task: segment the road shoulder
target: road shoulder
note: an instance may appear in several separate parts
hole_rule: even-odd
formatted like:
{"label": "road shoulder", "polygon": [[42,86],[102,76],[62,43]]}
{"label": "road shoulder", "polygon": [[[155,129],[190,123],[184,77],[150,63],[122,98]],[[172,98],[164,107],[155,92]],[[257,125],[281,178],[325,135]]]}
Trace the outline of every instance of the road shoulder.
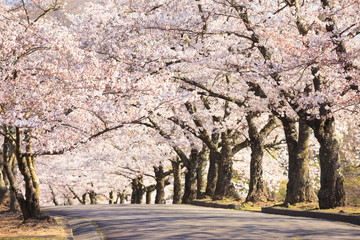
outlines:
{"label": "road shoulder", "polygon": [[[260,212],[270,214],[285,215],[289,216],[302,217],[316,218],[335,221],[344,222],[356,225],[360,225],[360,216],[357,216],[339,213],[332,213],[322,212],[314,210],[309,210],[305,211],[301,210],[290,209],[278,207],[274,207],[270,206],[271,207],[262,207]],[[237,204],[217,203],[209,201],[199,200],[195,200],[190,203],[191,205],[207,207],[228,209],[241,210],[241,204]]]}

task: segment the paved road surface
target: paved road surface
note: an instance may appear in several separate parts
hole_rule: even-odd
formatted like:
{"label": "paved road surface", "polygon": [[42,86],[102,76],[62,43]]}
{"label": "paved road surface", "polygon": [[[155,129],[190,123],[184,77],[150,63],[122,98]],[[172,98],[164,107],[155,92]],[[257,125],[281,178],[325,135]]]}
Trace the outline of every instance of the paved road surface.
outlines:
{"label": "paved road surface", "polygon": [[348,224],[317,219],[293,217],[231,210],[207,208],[185,205],[86,205],[84,206],[45,207],[43,208],[52,214],[78,218],[85,218],[93,220],[101,229],[105,239],[124,239],[128,240],[137,239],[147,240],[154,239],[312,239],[360,239],[360,227]]}

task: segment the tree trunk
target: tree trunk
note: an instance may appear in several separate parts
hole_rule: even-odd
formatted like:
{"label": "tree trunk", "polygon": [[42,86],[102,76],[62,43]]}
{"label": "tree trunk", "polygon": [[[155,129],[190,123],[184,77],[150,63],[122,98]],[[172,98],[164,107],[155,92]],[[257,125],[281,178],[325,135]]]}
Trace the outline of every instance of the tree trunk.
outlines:
{"label": "tree trunk", "polygon": [[115,191],[113,190],[109,192],[109,204],[115,204],[116,198],[115,200],[116,195],[115,197]]}
{"label": "tree trunk", "polygon": [[120,198],[120,204],[125,204],[126,196],[124,193],[118,193],[118,195]]}
{"label": "tree trunk", "polygon": [[90,199],[90,204],[95,205],[93,204],[97,204],[97,195],[92,189],[91,192],[90,190],[88,194]]}
{"label": "tree trunk", "polygon": [[318,194],[319,202],[319,206],[321,209],[336,208],[334,207],[344,206],[346,203],[346,197],[344,187],[344,179],[340,172],[339,167],[339,151],[340,147],[335,128],[335,119],[332,117],[327,117],[320,120],[314,120],[314,124],[310,126],[312,126],[315,135],[320,145],[319,155],[320,161],[321,175],[320,182],[321,186]]}
{"label": "tree trunk", "polygon": [[250,176],[249,191],[246,200],[248,202],[265,202],[268,198],[268,194],[265,185],[263,181],[263,170],[262,163],[264,151],[264,138],[260,134],[257,129],[255,120],[255,116],[250,112],[246,117],[248,124],[248,129],[250,141],[251,153],[250,172]]}
{"label": "tree trunk", "polygon": [[12,161],[16,161],[14,159],[15,157],[13,149],[15,148],[11,141],[7,138],[5,137],[4,141],[3,150],[4,168],[6,172],[10,185],[11,194],[13,194],[16,198],[18,202],[23,215],[24,220],[31,218],[32,215],[25,199],[21,191],[18,187],[16,176],[14,175],[12,165]]}
{"label": "tree trunk", "polygon": [[[29,168],[28,162],[26,158],[21,152],[22,143],[21,133],[19,128],[16,128],[16,145],[15,153],[17,160],[19,169],[21,173],[24,178],[25,184],[25,189],[26,207],[27,205],[29,215],[28,218],[39,219],[44,218],[40,211],[39,199],[38,195],[38,191],[35,186],[39,183],[35,183],[38,179],[34,179],[32,174],[36,174]],[[31,153],[26,146],[27,151],[27,155]]]}
{"label": "tree trunk", "polygon": [[[17,199],[17,198],[14,192],[10,191],[10,211],[14,211],[14,212],[18,210],[19,209],[19,205]],[[12,172],[14,176],[16,181],[17,181],[17,177],[18,171],[17,161],[15,157],[13,157],[10,164],[11,166]]]}
{"label": "tree trunk", "polygon": [[70,195],[65,194],[63,195],[65,199],[64,204],[65,205],[73,205],[73,202],[72,197],[68,196]]}
{"label": "tree trunk", "polygon": [[88,203],[87,198],[88,193],[84,193],[82,196],[82,201],[79,202],[83,205],[87,204],[86,203],[87,201]]}
{"label": "tree trunk", "polygon": [[[0,204],[7,203],[11,202],[10,203],[10,205],[14,205],[10,209],[12,212],[15,208],[15,205],[11,203],[15,203],[16,202],[16,198],[15,197],[15,202],[12,201],[14,196],[9,190],[9,180],[8,180],[6,172],[4,168],[4,161],[3,156],[0,156]],[[16,174],[13,175],[16,176]]]}
{"label": "tree trunk", "polygon": [[85,205],[87,201],[87,193],[84,193],[81,197],[80,199],[80,197],[73,189],[68,186],[69,189],[74,196],[74,200],[76,198],[79,202],[80,204]]}
{"label": "tree trunk", "polygon": [[4,203],[8,198],[8,200],[10,199],[10,195],[8,190],[7,181],[8,183],[6,172],[5,174],[3,158],[1,155],[0,160],[0,204]]}
{"label": "tree trunk", "polygon": [[207,163],[209,156],[209,152],[208,150],[204,150],[199,156],[196,170],[197,186],[197,194],[196,198],[199,199],[201,199],[205,197],[205,188],[206,184],[205,179],[205,171],[207,164]]}
{"label": "tree trunk", "polygon": [[233,170],[232,151],[231,140],[228,132],[223,132],[221,135],[221,152],[218,164],[218,177],[215,192],[212,199],[215,200],[219,200],[224,198],[225,197],[230,197],[234,195],[233,188],[231,182],[233,175]]}
{"label": "tree trunk", "polygon": [[142,176],[135,178],[132,181],[132,190],[131,203],[134,204],[140,204],[142,203],[142,199],[145,192],[145,188],[142,183]]}
{"label": "tree trunk", "polygon": [[165,189],[164,191],[165,185],[165,175],[164,171],[163,166],[160,165],[159,167],[154,167],[155,176],[156,182],[156,189],[155,204],[165,204],[165,197],[164,199],[165,193]]}
{"label": "tree trunk", "polygon": [[146,204],[151,204],[151,199],[152,191],[146,191]]}
{"label": "tree trunk", "polygon": [[196,169],[192,168],[193,169],[189,168],[191,169],[187,169],[187,171],[185,174],[185,185],[184,194],[182,199],[182,203],[189,203],[195,199],[196,199]]}
{"label": "tree trunk", "polygon": [[285,204],[293,204],[303,202],[313,202],[316,198],[311,184],[311,180],[309,174],[309,163],[308,159],[309,155],[308,149],[310,134],[310,129],[301,119],[299,122],[299,135],[297,137],[296,122],[292,120],[287,118],[283,118],[282,120],[288,148],[289,158],[288,182],[287,187],[287,192],[285,202]]}
{"label": "tree trunk", "polygon": [[173,170],[174,182],[174,188],[173,193],[174,191],[173,200],[173,204],[181,204],[181,162],[179,158],[175,158],[177,159],[171,161]]}
{"label": "tree trunk", "polygon": [[196,190],[197,186],[196,181],[196,172],[197,164],[198,152],[195,148],[191,150],[191,155],[190,160],[188,164],[186,164],[187,171],[185,175],[185,185],[184,194],[182,199],[182,203],[189,203],[195,199],[196,199]]}
{"label": "tree trunk", "polygon": [[50,186],[52,185],[49,185],[50,193],[51,191],[52,200],[55,206],[58,206],[59,204],[56,198],[56,196],[52,187]]}
{"label": "tree trunk", "polygon": [[214,151],[210,151],[209,160],[209,166],[207,179],[206,194],[208,196],[212,198],[215,192],[216,188],[217,181],[218,177],[218,163],[220,155],[219,153]]}
{"label": "tree trunk", "polygon": [[145,188],[146,196],[146,204],[151,204],[151,198],[152,194],[156,189],[156,185],[153,185],[149,186]]}

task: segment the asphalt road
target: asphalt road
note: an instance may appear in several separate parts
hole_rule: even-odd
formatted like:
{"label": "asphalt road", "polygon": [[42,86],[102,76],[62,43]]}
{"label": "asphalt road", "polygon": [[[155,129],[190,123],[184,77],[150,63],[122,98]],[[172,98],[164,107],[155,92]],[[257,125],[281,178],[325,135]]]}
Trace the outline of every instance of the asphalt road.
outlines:
{"label": "asphalt road", "polygon": [[84,218],[92,220],[100,228],[105,239],[127,239],[125,240],[138,239],[146,240],[155,239],[297,239],[360,239],[360,227],[354,225],[343,223],[317,219],[284,216],[222,209],[217,209],[200,207],[185,205],[87,205],[83,206],[43,207],[43,209],[54,215],[60,215],[75,218]]}

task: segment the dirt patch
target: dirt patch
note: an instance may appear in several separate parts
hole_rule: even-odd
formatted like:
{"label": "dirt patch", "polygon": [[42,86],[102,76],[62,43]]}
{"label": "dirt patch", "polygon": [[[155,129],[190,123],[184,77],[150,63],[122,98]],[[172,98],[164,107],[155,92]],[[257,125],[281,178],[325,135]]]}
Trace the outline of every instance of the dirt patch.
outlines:
{"label": "dirt patch", "polygon": [[40,221],[32,220],[24,222],[22,217],[21,212],[10,212],[8,207],[4,205],[0,205],[0,240],[7,239],[55,239],[53,240],[62,239],[66,239],[66,235],[63,224],[60,218],[51,218],[50,220],[46,220]]}
{"label": "dirt patch", "polygon": [[225,198],[222,200],[211,201],[213,200],[209,198],[205,198],[207,199],[201,199],[202,201],[206,201],[215,203],[226,204],[234,204],[240,206],[241,206],[238,210],[256,211],[261,212],[261,208],[264,207],[268,206],[272,206],[280,204],[281,203],[273,201],[263,202],[254,203],[250,202],[245,202],[245,201],[241,199],[239,200],[231,198]]}

